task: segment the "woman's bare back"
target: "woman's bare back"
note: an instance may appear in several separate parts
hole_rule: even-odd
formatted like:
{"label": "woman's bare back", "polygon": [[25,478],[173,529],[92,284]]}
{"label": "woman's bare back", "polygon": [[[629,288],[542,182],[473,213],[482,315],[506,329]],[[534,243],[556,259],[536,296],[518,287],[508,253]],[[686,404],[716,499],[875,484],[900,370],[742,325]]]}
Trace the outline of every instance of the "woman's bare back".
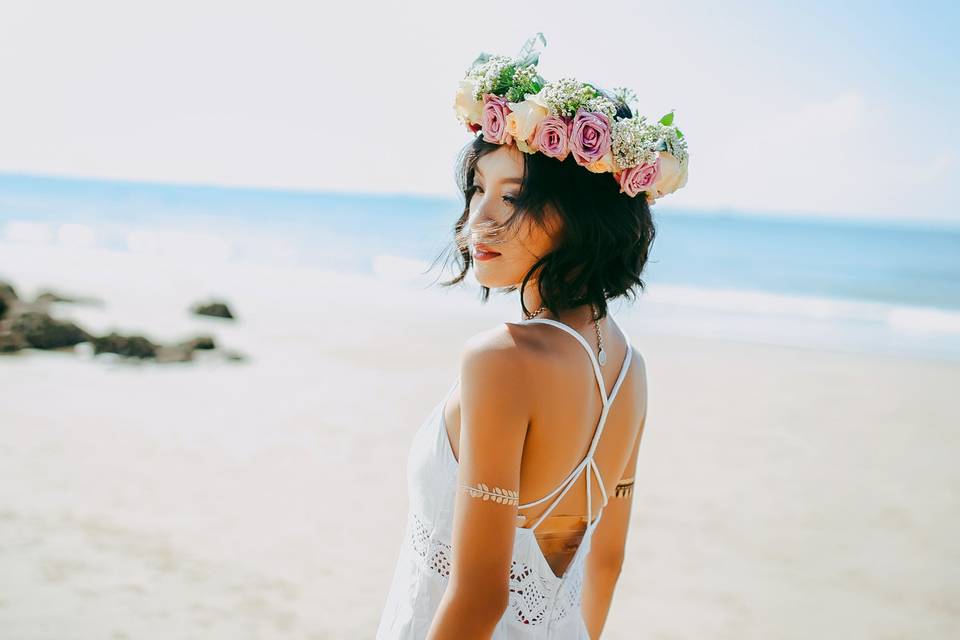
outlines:
{"label": "woman's bare back", "polygon": [[[502,339],[513,341],[529,361],[528,371],[533,371],[540,381],[529,386],[537,390],[531,400],[531,418],[521,460],[520,496],[533,499],[546,495],[562,481],[587,453],[603,408],[603,402],[590,358],[572,336],[540,324],[505,324],[495,330],[503,331]],[[608,497],[613,500],[625,471],[632,477],[633,471],[626,468],[642,428],[646,409],[646,380],[643,359],[634,349],[628,370],[609,412],[595,457]],[[576,481],[557,506],[537,527],[535,535],[542,552],[556,575],[562,575],[580,544],[587,525],[585,481]],[[608,396],[617,379],[627,351],[625,337],[607,317],[600,321],[607,361],[600,368]],[[460,409],[460,391],[458,387],[451,393],[444,408],[444,420],[451,449],[459,461]],[[529,507],[517,517],[517,526],[527,528],[546,510],[546,503]],[[595,496],[591,521],[601,509],[600,490],[594,479],[591,493]],[[596,332],[579,331],[597,354]]]}

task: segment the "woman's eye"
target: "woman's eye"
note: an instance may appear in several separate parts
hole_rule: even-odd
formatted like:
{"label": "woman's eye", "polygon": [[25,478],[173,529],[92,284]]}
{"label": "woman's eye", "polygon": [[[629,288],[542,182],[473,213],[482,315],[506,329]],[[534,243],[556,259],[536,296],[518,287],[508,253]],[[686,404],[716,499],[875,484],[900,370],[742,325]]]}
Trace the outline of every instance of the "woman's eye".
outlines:
{"label": "woman's eye", "polygon": [[[479,193],[483,193],[484,191],[483,187],[477,184],[470,185],[471,197]],[[506,195],[502,196],[503,203],[504,202],[512,206],[516,203],[516,197],[512,195]]]}

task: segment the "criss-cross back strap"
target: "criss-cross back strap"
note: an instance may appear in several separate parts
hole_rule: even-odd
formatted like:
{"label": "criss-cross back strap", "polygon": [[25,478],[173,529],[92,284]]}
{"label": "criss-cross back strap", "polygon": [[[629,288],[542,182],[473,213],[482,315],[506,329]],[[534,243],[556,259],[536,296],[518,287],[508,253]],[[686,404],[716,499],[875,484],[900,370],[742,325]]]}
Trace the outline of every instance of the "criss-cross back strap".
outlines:
{"label": "criss-cross back strap", "polygon": [[[595,475],[603,497],[603,506],[607,504],[608,498],[600,472],[593,457],[603,431],[609,411],[629,368],[632,355],[632,349],[629,336],[621,329],[626,339],[626,353],[617,379],[608,397],[599,363],[589,343],[577,332],[564,323],[546,318],[534,318],[521,321],[525,323],[544,323],[558,327],[573,336],[584,348],[590,357],[603,402],[603,408],[588,452],[582,460],[555,489],[540,499],[532,502],[520,504],[519,508],[526,508],[544,502],[559,492],[558,496],[541,515],[531,529],[535,529],[559,503],[568,490],[573,486],[574,481],[581,471],[587,469],[586,480],[587,508],[588,527],[592,527],[599,518],[589,521],[592,517],[591,472]],[[611,315],[612,321],[620,328]]]}

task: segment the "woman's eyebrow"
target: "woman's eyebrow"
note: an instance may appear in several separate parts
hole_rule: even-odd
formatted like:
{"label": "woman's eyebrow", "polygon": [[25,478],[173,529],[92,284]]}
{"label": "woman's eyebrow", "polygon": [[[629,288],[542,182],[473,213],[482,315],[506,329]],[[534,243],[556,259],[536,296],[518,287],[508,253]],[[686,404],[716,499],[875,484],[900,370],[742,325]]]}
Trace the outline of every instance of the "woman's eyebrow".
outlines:
{"label": "woman's eyebrow", "polygon": [[[501,182],[507,183],[522,184],[523,180],[522,177],[513,176],[513,177],[504,178]],[[483,173],[478,166],[475,169],[475,174],[483,178]]]}

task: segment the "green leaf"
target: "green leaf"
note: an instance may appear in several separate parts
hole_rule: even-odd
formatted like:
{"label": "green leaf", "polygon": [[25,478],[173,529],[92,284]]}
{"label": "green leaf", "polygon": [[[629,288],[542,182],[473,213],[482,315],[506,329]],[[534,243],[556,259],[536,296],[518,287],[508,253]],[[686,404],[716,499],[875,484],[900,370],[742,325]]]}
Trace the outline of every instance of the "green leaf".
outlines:
{"label": "green leaf", "polygon": [[490,54],[485,52],[481,52],[475,59],[471,65],[471,69],[489,60],[493,56]]}
{"label": "green leaf", "polygon": [[672,125],[673,119],[673,109],[669,113],[664,115],[659,121],[659,123],[668,126]]}
{"label": "green leaf", "polygon": [[544,46],[546,46],[546,41],[542,33],[538,33],[527,39],[516,59],[518,62],[519,66],[534,65],[538,64],[540,52],[539,50],[538,41]]}
{"label": "green leaf", "polygon": [[677,128],[675,128],[678,140],[683,138],[683,133]]}
{"label": "green leaf", "polygon": [[512,65],[508,65],[502,70],[495,83],[492,92],[498,95],[503,95],[511,88],[513,77],[517,69]]}

